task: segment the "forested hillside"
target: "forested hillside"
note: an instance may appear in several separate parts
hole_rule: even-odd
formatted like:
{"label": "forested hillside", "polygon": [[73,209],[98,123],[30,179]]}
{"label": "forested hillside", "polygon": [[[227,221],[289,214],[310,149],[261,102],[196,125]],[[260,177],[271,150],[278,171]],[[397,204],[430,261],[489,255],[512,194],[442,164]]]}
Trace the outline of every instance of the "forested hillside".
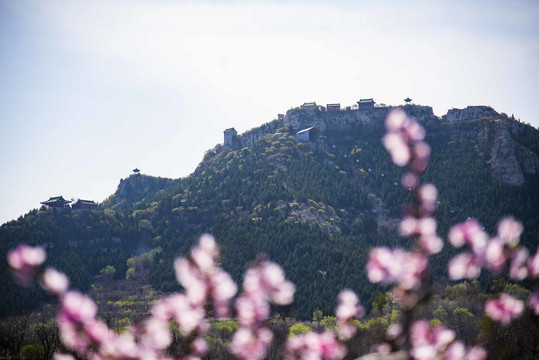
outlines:
{"label": "forested hillside", "polygon": [[[338,291],[345,287],[353,289],[367,307],[386,290],[369,282],[365,273],[367,255],[372,247],[385,244],[407,247],[409,240],[398,237],[396,229],[402,206],[408,202],[408,192],[399,185],[403,170],[394,166],[380,142],[384,130],[383,120],[388,108],[378,108],[355,114],[342,111],[334,115],[325,112],[294,109],[288,112],[285,118],[253,130],[233,147],[219,145],[208,151],[197,169],[189,177],[172,180],[135,174],[121,181],[117,191],[95,210],[47,209],[34,210],[17,220],[0,227],[0,254],[4,259],[8,250],[20,242],[47,247],[50,264],[68,273],[75,287],[87,291],[95,276],[111,265],[116,279],[123,279],[133,266],[132,256],[148,253],[145,266],[153,289],[169,292],[179,289],[172,268],[174,257],[187,253],[201,233],[210,232],[215,236],[222,252],[222,265],[238,282],[248,263],[262,252],[283,267],[288,277],[297,287],[294,304],[284,315],[309,320],[316,309],[328,315],[333,312]],[[523,222],[525,229],[522,242],[531,250],[537,248],[539,225],[539,132],[532,127],[491,111],[488,115],[461,119],[453,115],[438,119],[425,106],[404,108],[424,125],[431,148],[431,161],[424,178],[437,185],[440,202],[436,213],[439,235],[445,238],[450,225],[470,217],[478,219],[488,232],[494,233],[497,220],[508,213]],[[0,270],[6,280],[0,283],[0,315],[4,316],[36,305],[43,297],[39,290],[23,291],[7,276],[8,266],[1,261]],[[453,251],[447,247],[432,260],[437,285],[443,287],[448,283],[445,266]],[[298,142],[295,133],[309,126],[317,126],[319,131],[308,142]],[[479,285],[484,292],[491,287],[491,279],[484,276]]]}

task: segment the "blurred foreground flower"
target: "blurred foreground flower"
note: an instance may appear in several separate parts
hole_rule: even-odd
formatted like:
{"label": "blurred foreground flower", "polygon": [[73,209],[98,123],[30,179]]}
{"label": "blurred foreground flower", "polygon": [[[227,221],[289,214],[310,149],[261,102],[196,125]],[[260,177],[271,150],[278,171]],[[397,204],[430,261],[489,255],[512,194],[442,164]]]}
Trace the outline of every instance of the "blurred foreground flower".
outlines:
{"label": "blurred foreground flower", "polygon": [[36,274],[35,274],[38,267],[43,264],[46,259],[46,255],[45,250],[41,247],[32,247],[25,244],[21,244],[16,248],[8,253],[8,263],[15,272],[16,279],[23,285],[28,285]]}
{"label": "blurred foreground flower", "polygon": [[519,317],[523,311],[524,307],[524,303],[521,301],[510,296],[506,294],[502,294],[498,299],[491,299],[486,301],[485,308],[485,312],[488,316],[494,320],[499,321],[505,325],[509,324],[512,320]]}

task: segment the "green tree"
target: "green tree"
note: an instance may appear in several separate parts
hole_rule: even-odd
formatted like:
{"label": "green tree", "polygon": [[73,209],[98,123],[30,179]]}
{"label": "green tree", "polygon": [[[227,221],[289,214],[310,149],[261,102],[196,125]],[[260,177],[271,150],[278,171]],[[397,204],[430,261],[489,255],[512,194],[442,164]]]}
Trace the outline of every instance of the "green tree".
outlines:
{"label": "green tree", "polygon": [[311,327],[308,326],[302,323],[295,323],[290,327],[288,337],[293,337],[291,336],[303,334],[310,332],[312,330]]}

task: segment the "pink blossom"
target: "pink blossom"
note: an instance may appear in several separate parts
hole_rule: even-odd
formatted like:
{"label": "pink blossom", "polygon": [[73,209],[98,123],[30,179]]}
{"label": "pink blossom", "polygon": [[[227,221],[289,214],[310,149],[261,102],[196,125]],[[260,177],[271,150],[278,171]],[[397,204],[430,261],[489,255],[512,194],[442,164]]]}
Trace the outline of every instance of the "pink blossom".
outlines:
{"label": "pink blossom", "polygon": [[451,280],[470,279],[476,279],[479,275],[481,270],[481,266],[482,262],[473,254],[468,252],[464,252],[457,255],[451,259],[448,266],[448,270],[449,276]]}
{"label": "pink blossom", "polygon": [[441,238],[436,235],[422,235],[419,239],[419,243],[422,249],[428,253],[433,255],[438,253],[442,250],[443,246],[443,242]]}
{"label": "pink blossom", "polygon": [[205,339],[199,337],[194,340],[192,345],[194,350],[194,354],[201,356],[207,353],[209,349],[208,343],[207,343]]}
{"label": "pink blossom", "polygon": [[395,259],[400,263],[401,267],[401,272],[397,279],[397,283],[403,288],[409,290],[419,287],[421,281],[421,277],[427,267],[428,261],[422,254],[416,253],[409,253],[404,251],[402,252],[397,252]]}
{"label": "pink blossom", "polygon": [[316,333],[310,332],[308,333],[294,336],[287,341],[286,346],[286,359],[293,359],[325,359],[336,360],[344,358],[347,352],[345,347],[339,343],[332,332]]}
{"label": "pink blossom", "polygon": [[293,295],[295,291],[295,286],[290,282],[285,279],[284,273],[281,267],[266,260],[261,260],[254,266],[248,269],[244,275],[243,286],[244,291],[240,297],[236,300],[236,308],[238,320],[241,326],[235,334],[230,346],[231,351],[237,356],[243,359],[256,359],[264,357],[267,347],[271,341],[273,335],[269,329],[265,328],[264,323],[270,315],[270,308],[269,301],[281,305],[285,305],[290,304],[293,300]]}
{"label": "pink blossom", "polygon": [[341,290],[338,296],[338,303],[336,311],[336,316],[337,320],[347,320],[354,317],[360,317],[364,315],[364,310],[359,301],[356,294],[352,290],[348,289],[343,289],[345,290]]}
{"label": "pink blossom", "polygon": [[295,291],[295,286],[290,282],[285,279],[283,270],[277,264],[267,261],[263,261],[256,267],[248,269],[244,277],[244,281],[243,285],[245,293],[251,296],[261,296],[265,299],[270,300],[279,305],[289,305],[293,300],[293,295]]}
{"label": "pink blossom", "polygon": [[410,121],[408,117],[404,111],[400,109],[396,109],[392,111],[391,111],[387,117],[385,123],[386,129],[390,132],[396,132],[401,130],[405,125],[407,123]]}
{"label": "pink blossom", "polygon": [[411,158],[411,154],[404,137],[402,134],[395,132],[390,132],[385,135],[382,140],[384,146],[391,156],[394,164],[401,167],[407,165]]}
{"label": "pink blossom", "polygon": [[[388,116],[386,120],[386,127],[388,130],[387,134],[383,137],[382,142],[384,146],[390,154],[394,163],[398,166],[406,166],[413,158],[412,168],[416,172],[423,172],[428,161],[428,156],[430,152],[430,147],[425,143],[420,141],[425,137],[425,131],[416,121],[411,119],[401,110],[394,110]],[[410,149],[410,145],[415,143],[413,157]]]}
{"label": "pink blossom", "polygon": [[414,217],[410,216],[405,216],[401,222],[400,223],[399,230],[399,234],[404,237],[409,237],[415,235],[417,232],[418,225],[418,221]]}
{"label": "pink blossom", "polygon": [[487,354],[484,348],[479,346],[473,346],[468,352],[466,356],[466,360],[484,360],[487,358]]}
{"label": "pink blossom", "polygon": [[419,235],[419,246],[425,251],[430,254],[437,254],[443,247],[443,242],[436,234],[436,229],[437,225],[435,220],[430,217],[426,217],[417,219],[411,216],[405,216],[401,222],[399,228],[399,234],[402,236],[407,237],[415,235]]}
{"label": "pink blossom", "polygon": [[426,169],[428,164],[428,160],[430,152],[430,148],[429,145],[421,141],[416,144],[413,149],[413,155],[414,153],[413,159],[411,164],[411,168],[414,172],[418,174],[423,173]]}
{"label": "pink blossom", "polygon": [[533,310],[536,315],[539,315],[539,291],[535,291],[530,297],[528,300],[528,303],[529,305]]}
{"label": "pink blossom", "polygon": [[338,322],[338,334],[341,339],[349,339],[351,338],[356,334],[357,330],[357,326],[351,321],[340,321],[342,322]]}
{"label": "pink blossom", "polygon": [[422,273],[425,271],[427,264],[427,259],[422,255],[418,253],[410,253],[401,249],[397,249],[393,251],[385,247],[380,247],[372,250],[366,267],[369,280],[374,283],[380,282],[383,283],[397,283],[405,289],[410,290],[419,286]]}
{"label": "pink blossom", "polygon": [[184,294],[174,294],[162,299],[152,307],[152,313],[155,318],[163,322],[167,322],[169,319],[173,319],[177,324],[182,335],[186,336],[196,330],[202,331],[207,325],[204,319],[205,315],[204,308],[198,303],[193,302]]}
{"label": "pink blossom", "polygon": [[42,283],[43,281],[43,288],[50,293],[57,296],[62,296],[67,290],[69,285],[69,281],[67,277],[64,273],[60,272],[53,268],[47,268],[44,273]]}
{"label": "pink blossom", "polygon": [[522,224],[511,217],[506,217],[499,222],[498,227],[498,237],[506,244],[511,247],[514,247],[518,245],[520,237],[523,231],[523,227]]}
{"label": "pink blossom", "polygon": [[416,360],[423,360],[440,359],[448,346],[455,338],[455,332],[442,326],[431,328],[429,322],[425,320],[416,321],[411,327],[410,332],[410,338],[412,346],[410,353]]}
{"label": "pink blossom", "polygon": [[415,120],[408,118],[408,121],[406,121],[403,128],[404,128],[404,132],[407,136],[410,141],[413,142],[418,142],[424,139],[425,135],[425,131]]}
{"label": "pink blossom", "polygon": [[430,147],[426,142],[420,141],[414,145],[414,155],[418,158],[424,159],[428,159],[429,156],[431,151]]}
{"label": "pink blossom", "polygon": [[58,353],[54,354],[54,360],[75,360],[75,358],[71,355],[67,354],[63,354]]}
{"label": "pink blossom", "polygon": [[485,259],[487,267],[491,272],[497,273],[501,272],[505,264],[508,259],[508,255],[504,247],[504,243],[498,238],[493,238],[488,244],[485,254]]}
{"label": "pink blossom", "polygon": [[464,360],[466,357],[466,349],[463,343],[459,341],[455,341],[450,345],[448,347],[443,355],[443,360]]}
{"label": "pink blossom", "polygon": [[270,308],[268,303],[264,300],[262,296],[255,296],[241,295],[236,301],[236,305],[238,320],[241,326],[252,327],[256,324],[265,320],[269,317],[270,312]]}
{"label": "pink blossom", "polygon": [[295,290],[295,286],[290,282],[285,280],[283,271],[279,265],[269,262],[265,262],[262,267],[262,275],[261,280],[263,285],[269,292],[270,298],[275,304],[282,305],[288,305],[293,301],[293,297]]}
{"label": "pink blossom", "polygon": [[419,218],[418,224],[417,233],[422,236],[434,236],[436,235],[436,231],[437,225],[435,220],[431,217],[425,217],[420,219]]}
{"label": "pink blossom", "polygon": [[[135,359],[141,357],[141,351],[142,349],[138,347],[131,329],[130,331],[126,331],[116,336],[110,341],[103,343],[100,348],[100,354],[106,359]],[[146,356],[150,358],[153,356]]]}
{"label": "pink blossom", "polygon": [[66,293],[62,300],[62,309],[63,313],[70,319],[77,322],[84,323],[90,321],[94,319],[97,313],[97,307],[93,300],[86,296],[78,292],[74,291],[71,291]]}
{"label": "pink blossom", "polygon": [[449,242],[455,247],[459,247],[467,244],[471,246],[473,252],[477,255],[484,253],[488,240],[488,236],[482,229],[479,223],[473,218],[462,223],[460,223],[452,227],[448,235]]}
{"label": "pink blossom", "polygon": [[418,192],[418,196],[421,204],[421,208],[424,213],[429,215],[433,213],[436,207],[437,203],[437,190],[435,186],[431,184],[424,184],[419,188]]}
{"label": "pink blossom", "polygon": [[217,244],[216,246],[215,239],[210,234],[205,234],[200,237],[198,244],[191,251],[191,257],[195,263],[199,268],[203,272],[210,272],[214,269],[218,254]]}
{"label": "pink blossom", "polygon": [[229,274],[224,271],[220,270],[215,273],[211,279],[212,283],[212,293],[215,301],[224,301],[229,300],[236,294],[237,290],[237,286],[234,282]]}
{"label": "pink blossom", "polygon": [[353,318],[363,316],[364,310],[359,301],[355,293],[349,289],[343,289],[338,296],[338,304],[336,310],[336,317],[339,327],[339,335],[346,339],[351,338],[356,332],[356,326],[352,322]]}
{"label": "pink blossom", "polygon": [[237,291],[237,286],[228,273],[219,269],[210,279],[211,283],[211,293],[213,297],[215,310],[218,316],[228,316],[229,310],[229,303]]}
{"label": "pink blossom", "polygon": [[263,359],[266,353],[266,349],[273,339],[273,333],[268,329],[263,327],[259,329],[253,330],[243,327],[235,332],[229,347],[232,353],[241,359],[248,359],[252,360]]}
{"label": "pink blossom", "polygon": [[524,304],[523,302],[508,295],[504,293],[497,299],[491,299],[486,302],[484,311],[488,316],[494,320],[499,321],[505,325],[509,323],[520,316],[524,308]]}
{"label": "pink blossom", "polygon": [[171,299],[171,306],[173,310],[173,318],[178,325],[181,333],[185,336],[189,334],[197,329],[201,329],[205,322],[205,313],[203,307],[198,303],[193,303],[185,296],[178,295]]}
{"label": "pink blossom", "polygon": [[202,309],[204,303],[211,299],[214,303],[214,308],[218,316],[226,316],[229,312],[229,305],[230,301],[237,291],[237,287],[228,273],[219,268],[216,264],[218,257],[218,250],[214,238],[210,235],[202,235],[197,244],[191,251],[191,260],[180,258],[176,259],[174,263],[175,271],[178,282],[185,288],[187,296],[192,307]]}
{"label": "pink blossom", "polygon": [[140,340],[140,344],[144,347],[148,348],[152,348],[156,350],[165,350],[172,342],[172,335],[170,331],[168,322],[152,317],[145,322],[145,332],[141,336]]}
{"label": "pink blossom", "polygon": [[409,173],[404,174],[401,180],[401,185],[406,189],[415,189],[419,184],[419,177],[415,174],[411,172],[407,172]]}
{"label": "pink blossom", "polygon": [[476,346],[467,351],[463,343],[459,341],[455,341],[447,349],[443,355],[443,360],[485,360],[487,355],[485,350],[481,347]]}
{"label": "pink blossom", "polygon": [[61,314],[57,316],[57,323],[58,325],[60,338],[63,344],[68,348],[82,353],[86,351],[90,345],[92,341],[89,337],[83,330],[81,327],[81,324],[75,321],[65,314],[61,312]]}
{"label": "pink blossom", "polygon": [[104,323],[100,321],[94,320],[84,324],[84,331],[87,335],[90,340],[97,343],[102,343],[107,341],[112,338],[112,333]]}
{"label": "pink blossom", "polygon": [[28,285],[35,274],[37,267],[43,264],[46,259],[46,255],[45,250],[41,247],[32,247],[25,244],[20,244],[16,249],[9,251],[7,258],[9,264],[15,271],[15,275],[18,281],[23,285]]}
{"label": "pink blossom", "polygon": [[46,258],[46,253],[42,247],[31,247],[25,244],[20,244],[16,249],[9,252],[8,255],[8,262],[11,267],[16,270],[21,270],[26,267],[36,267],[42,265]]}
{"label": "pink blossom", "polygon": [[71,291],[64,294],[61,300],[62,306],[62,310],[57,319],[61,339],[65,346],[80,353],[86,352],[92,343],[105,343],[111,340],[111,337],[107,327],[103,323],[99,322],[95,319],[97,312],[97,307],[93,301],[88,297],[74,291]]}
{"label": "pink blossom", "polygon": [[381,282],[382,283],[390,283],[394,282],[397,271],[394,269],[395,265],[392,252],[389,248],[385,247],[381,247],[371,250],[368,262],[366,266],[367,274],[370,282],[375,283]]}
{"label": "pink blossom", "polygon": [[529,275],[534,278],[535,278],[539,277],[539,251],[537,251],[535,255],[528,260],[528,267]]}
{"label": "pink blossom", "polygon": [[186,289],[187,296],[189,296],[192,301],[199,303],[204,302],[208,294],[208,287],[204,280],[203,275],[199,270],[195,264],[184,258],[179,258],[175,260],[174,265],[178,282]]}
{"label": "pink blossom", "polygon": [[521,248],[514,251],[511,263],[509,273],[510,278],[517,280],[521,280],[525,279],[528,275],[528,269],[526,265],[528,258],[528,252],[526,248]]}

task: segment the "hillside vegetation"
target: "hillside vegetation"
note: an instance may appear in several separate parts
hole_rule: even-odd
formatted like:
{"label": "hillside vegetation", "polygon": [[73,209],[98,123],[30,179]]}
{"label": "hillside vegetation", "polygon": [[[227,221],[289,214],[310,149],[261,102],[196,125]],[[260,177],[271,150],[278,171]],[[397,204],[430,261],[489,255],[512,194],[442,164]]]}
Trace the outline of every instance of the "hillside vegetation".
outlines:
{"label": "hillside vegetation", "polygon": [[[97,275],[106,273],[117,281],[141,270],[134,265],[136,255],[146,254],[144,266],[149,283],[157,291],[170,292],[179,289],[172,268],[173,258],[187,253],[201,233],[210,232],[216,237],[222,252],[222,265],[238,283],[248,263],[262,252],[283,267],[289,279],[297,285],[295,304],[281,315],[310,320],[314,311],[321,310],[323,314],[333,314],[337,292],[344,287],[354,290],[369,309],[375,309],[374,301],[384,294],[385,289],[369,283],[365,274],[367,255],[372,247],[386,244],[407,247],[409,240],[398,237],[396,227],[402,205],[408,202],[408,194],[400,185],[401,169],[395,167],[380,142],[383,132],[382,115],[362,115],[362,121],[353,122],[341,114],[331,119],[327,113],[308,113],[300,108],[287,113],[288,123],[276,121],[250,132],[242,145],[234,148],[219,145],[209,151],[193,174],[185,178],[172,180],[135,174],[121,181],[117,191],[96,209],[86,211],[47,209],[35,210],[0,227],[0,256],[20,242],[45,246],[49,255],[48,263],[69,274],[75,287],[86,291]],[[422,108],[408,107],[407,112],[415,114],[427,131],[427,140],[432,148],[430,166],[424,176],[438,187],[440,201],[436,214],[440,236],[445,237],[450,225],[470,217],[477,218],[489,233],[494,233],[497,220],[509,213],[524,223],[525,229],[522,242],[532,250],[538,244],[539,214],[539,169],[534,167],[539,151],[539,131],[504,115],[495,114],[454,122],[434,117]],[[0,284],[0,316],[14,314],[36,306],[45,296],[38,290],[22,290],[6,275]],[[437,286],[443,288],[449,284],[444,266],[454,251],[447,247],[432,260]],[[322,128],[318,136],[305,143],[297,142],[295,133],[311,123]],[[484,292],[491,288],[492,280],[484,275],[476,285]],[[8,271],[6,263],[0,261],[0,272],[5,275]],[[506,177],[508,171],[519,176]]]}

